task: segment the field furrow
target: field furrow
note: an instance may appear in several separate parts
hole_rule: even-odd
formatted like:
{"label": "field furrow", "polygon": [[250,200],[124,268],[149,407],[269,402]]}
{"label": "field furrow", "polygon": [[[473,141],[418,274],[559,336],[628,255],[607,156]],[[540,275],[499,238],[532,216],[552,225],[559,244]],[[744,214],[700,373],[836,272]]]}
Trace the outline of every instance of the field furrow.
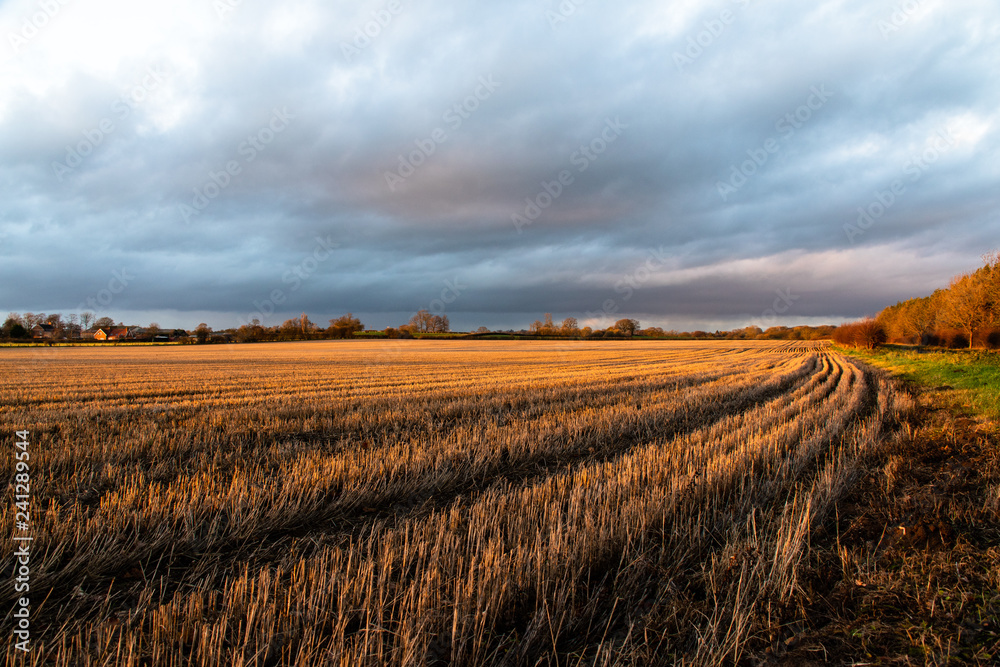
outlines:
{"label": "field furrow", "polygon": [[[363,342],[181,349],[78,350],[22,361],[41,372],[25,383],[14,352],[0,363],[0,422],[35,433],[33,589],[44,591],[33,611],[41,647],[30,664],[550,664],[684,661],[707,664],[734,659],[756,629],[772,619],[761,600],[789,600],[807,538],[851,481],[856,457],[877,445],[897,410],[895,393],[868,371],[814,343],[673,344],[417,343],[389,347]],[[0,515],[0,530],[13,530],[13,516]],[[14,596],[11,582],[2,582],[0,594]]]}

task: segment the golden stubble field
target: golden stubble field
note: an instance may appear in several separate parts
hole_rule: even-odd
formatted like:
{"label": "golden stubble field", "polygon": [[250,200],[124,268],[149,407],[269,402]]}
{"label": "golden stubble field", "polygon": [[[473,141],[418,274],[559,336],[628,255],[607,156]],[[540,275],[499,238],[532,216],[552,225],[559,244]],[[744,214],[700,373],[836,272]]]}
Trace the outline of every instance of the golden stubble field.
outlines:
{"label": "golden stubble field", "polygon": [[[4,433],[30,429],[32,528],[31,591],[32,665],[509,665],[718,664],[749,657],[760,639],[796,615],[800,568],[812,533],[851,482],[861,459],[880,446],[910,402],[878,375],[816,343],[758,342],[333,341],[283,344],[0,350],[0,417]],[[13,489],[7,488],[0,530],[14,533]],[[14,606],[13,579],[0,581],[5,610]],[[4,476],[14,478],[13,455],[0,459]],[[13,542],[3,541],[3,562],[12,563]],[[8,665],[22,661],[9,644]]]}

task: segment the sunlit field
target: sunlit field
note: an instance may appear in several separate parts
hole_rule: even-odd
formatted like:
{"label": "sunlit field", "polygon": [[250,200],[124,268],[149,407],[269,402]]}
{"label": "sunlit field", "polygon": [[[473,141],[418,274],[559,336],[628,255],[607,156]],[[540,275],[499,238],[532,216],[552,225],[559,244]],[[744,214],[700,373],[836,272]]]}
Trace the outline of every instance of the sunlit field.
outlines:
{"label": "sunlit field", "polygon": [[[276,344],[0,350],[0,416],[4,432],[31,430],[31,651],[25,665],[516,665],[719,664],[746,659],[767,636],[798,613],[799,573],[815,528],[827,518],[865,456],[891,437],[897,415],[911,404],[877,374],[817,343],[344,341]],[[0,580],[5,609],[13,609],[13,579]],[[0,514],[3,535],[15,533],[13,509]],[[13,455],[0,458],[7,480],[15,475]],[[4,540],[3,562],[12,563],[13,542]],[[9,642],[7,664],[22,660]]]}

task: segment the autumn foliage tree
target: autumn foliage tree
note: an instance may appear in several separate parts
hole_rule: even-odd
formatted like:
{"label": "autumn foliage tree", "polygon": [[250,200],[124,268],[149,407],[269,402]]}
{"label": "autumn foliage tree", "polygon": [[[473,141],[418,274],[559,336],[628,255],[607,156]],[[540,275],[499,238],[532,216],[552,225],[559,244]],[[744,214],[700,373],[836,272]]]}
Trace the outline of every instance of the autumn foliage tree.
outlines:
{"label": "autumn foliage tree", "polygon": [[333,338],[351,338],[358,332],[362,331],[364,327],[358,318],[356,318],[350,313],[335,319],[330,319],[330,325],[327,330],[327,334]]}
{"label": "autumn foliage tree", "polygon": [[1000,346],[1000,251],[984,255],[984,265],[976,271],[955,277],[947,288],[935,291],[932,295],[900,302],[883,310],[877,318],[886,331],[889,340],[893,342],[973,347],[978,344]]}
{"label": "autumn foliage tree", "polygon": [[969,348],[973,347],[976,335],[988,323],[995,318],[995,314],[991,309],[985,281],[972,274],[966,274],[952,280],[939,317],[944,324],[956,328],[967,335]]}
{"label": "autumn foliage tree", "polygon": [[639,330],[640,324],[636,319],[623,318],[617,321],[613,326],[614,329],[627,336],[633,336]]}
{"label": "autumn foliage tree", "polygon": [[985,306],[991,315],[987,319],[988,326],[995,327],[1000,327],[1000,252],[995,252],[984,256],[985,265],[979,272],[983,287]]}

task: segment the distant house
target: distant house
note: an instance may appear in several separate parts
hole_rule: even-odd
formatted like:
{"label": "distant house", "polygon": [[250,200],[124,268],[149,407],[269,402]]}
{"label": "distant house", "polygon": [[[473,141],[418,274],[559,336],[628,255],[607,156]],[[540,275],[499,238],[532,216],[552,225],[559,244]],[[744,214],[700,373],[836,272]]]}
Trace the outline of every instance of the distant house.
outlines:
{"label": "distant house", "polygon": [[127,327],[122,328],[116,327],[108,327],[106,328],[98,328],[94,333],[93,338],[96,340],[108,341],[119,340],[131,340],[135,338],[134,332]]}
{"label": "distant house", "polygon": [[55,327],[50,324],[40,323],[31,328],[32,337],[36,339],[49,339],[54,338],[55,332]]}

